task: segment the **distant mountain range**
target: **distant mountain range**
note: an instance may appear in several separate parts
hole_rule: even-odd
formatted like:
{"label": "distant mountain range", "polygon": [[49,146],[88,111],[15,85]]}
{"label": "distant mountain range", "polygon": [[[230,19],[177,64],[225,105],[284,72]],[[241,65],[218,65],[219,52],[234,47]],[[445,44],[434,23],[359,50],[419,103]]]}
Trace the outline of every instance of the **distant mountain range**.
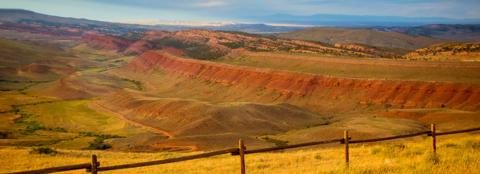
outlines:
{"label": "distant mountain range", "polygon": [[462,24],[452,24],[448,25],[444,24],[429,24],[431,25],[426,25],[411,27],[374,27],[373,29],[390,32],[393,31],[415,36],[425,36],[443,39],[449,40],[462,41],[480,41],[480,24],[468,24],[470,25]]}
{"label": "distant mountain range", "polygon": [[53,26],[59,26],[86,29],[108,34],[119,35],[131,32],[140,32],[148,30],[163,30],[172,31],[192,29],[204,29],[215,30],[236,31],[252,33],[268,33],[285,32],[293,30],[303,29],[305,27],[287,26],[275,26],[264,24],[227,24],[219,26],[199,26],[177,25],[142,25],[132,24],[116,23],[74,18],[61,17],[42,14],[31,11],[18,9],[0,9],[0,22],[4,23],[7,22],[11,23],[34,24],[39,24]]}
{"label": "distant mountain range", "polygon": [[[395,17],[367,16],[335,15],[315,15],[309,16],[275,15],[267,17],[259,18],[259,20],[275,23],[289,23],[291,22],[309,24],[319,24],[342,25],[346,24],[350,21],[350,26],[346,27],[332,27],[314,28],[302,26],[276,26],[265,24],[232,24],[205,26],[171,25],[144,25],[107,22],[84,19],[62,17],[47,15],[25,10],[13,9],[0,9],[0,29],[12,30],[23,30],[38,33],[48,34],[53,32],[57,35],[72,36],[82,36],[84,32],[96,32],[111,35],[124,35],[128,33],[138,33],[150,30],[162,30],[171,31],[195,29],[220,30],[264,34],[281,33],[274,35],[285,38],[317,41],[332,44],[350,44],[350,43],[371,45],[371,46],[392,48],[408,50],[412,50],[430,45],[436,43],[447,41],[480,41],[480,24],[463,24],[465,23],[480,22],[474,19],[465,20],[461,20],[442,18],[417,18]],[[429,23],[440,22],[447,24],[434,24],[414,26],[402,26],[405,25]],[[378,25],[381,23],[392,25],[396,24],[401,26],[369,26],[374,24]],[[392,20],[394,23],[387,23]]]}
{"label": "distant mountain range", "polygon": [[318,14],[307,16],[303,16],[284,14],[278,14],[274,15],[255,17],[248,17],[254,19],[258,21],[269,23],[283,23],[300,24],[318,26],[345,27],[360,27],[383,26],[413,26],[433,24],[480,24],[480,19],[454,19],[450,18],[428,17],[409,17],[387,16],[370,16],[348,15],[326,14]]}

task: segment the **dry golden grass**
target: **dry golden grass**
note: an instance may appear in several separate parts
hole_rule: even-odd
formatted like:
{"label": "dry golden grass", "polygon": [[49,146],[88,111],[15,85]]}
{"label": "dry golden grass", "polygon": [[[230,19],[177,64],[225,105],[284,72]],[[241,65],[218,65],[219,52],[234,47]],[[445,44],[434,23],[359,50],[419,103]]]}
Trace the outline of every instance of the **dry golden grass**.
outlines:
{"label": "dry golden grass", "polygon": [[[349,169],[345,167],[343,151],[343,147],[339,145],[327,148],[317,148],[293,150],[284,152],[252,154],[246,156],[247,173],[355,173],[458,173],[467,174],[480,173],[480,134],[471,134],[453,135],[438,137],[437,156],[431,154],[431,138],[419,138],[412,140],[403,140],[384,142],[377,144],[353,145],[351,149],[351,161]],[[0,172],[5,172],[48,167],[89,162],[91,154],[97,154],[102,166],[162,159],[187,155],[192,153],[131,153],[100,151],[86,151],[62,150],[56,155],[37,155],[29,154],[29,148],[2,147],[0,151]],[[215,157],[155,166],[104,172],[108,173],[206,173],[210,174],[217,173],[239,173],[239,161],[238,156],[223,155]],[[70,173],[85,173],[84,169]]]}
{"label": "dry golden grass", "polygon": [[478,62],[433,62],[415,61],[399,60],[376,58],[334,57],[311,55],[291,54],[268,52],[241,52],[236,54],[232,54],[216,61],[222,63],[234,65],[246,66],[304,73],[309,73],[329,76],[353,78],[378,79],[404,80],[425,81],[442,81],[480,84],[478,71],[480,67]]}

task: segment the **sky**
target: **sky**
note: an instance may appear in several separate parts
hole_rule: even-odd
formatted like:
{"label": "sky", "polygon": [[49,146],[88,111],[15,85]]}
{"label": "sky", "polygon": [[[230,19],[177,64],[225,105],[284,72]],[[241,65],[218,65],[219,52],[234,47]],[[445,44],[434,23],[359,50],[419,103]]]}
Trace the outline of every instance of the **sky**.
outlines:
{"label": "sky", "polygon": [[266,16],[278,14],[286,14],[304,16],[319,14],[369,15],[380,16],[423,17],[438,17],[459,19],[480,18],[480,0],[0,0],[0,8],[9,8],[24,9],[57,16],[83,18],[96,20],[145,24],[155,24],[169,22],[190,21],[188,22],[248,23],[263,22],[255,18],[257,16]]}

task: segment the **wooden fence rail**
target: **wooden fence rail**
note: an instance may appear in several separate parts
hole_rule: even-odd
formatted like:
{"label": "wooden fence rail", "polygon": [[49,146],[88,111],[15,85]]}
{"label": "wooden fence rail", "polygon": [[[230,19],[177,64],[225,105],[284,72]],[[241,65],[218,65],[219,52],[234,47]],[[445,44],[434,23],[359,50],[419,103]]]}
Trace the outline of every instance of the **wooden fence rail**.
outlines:
{"label": "wooden fence rail", "polygon": [[65,171],[76,170],[83,169],[87,169],[91,168],[91,164],[89,163],[84,163],[86,164],[81,164],[64,166],[48,168],[42,169],[25,171],[9,173],[10,174],[36,174],[51,173]]}
{"label": "wooden fence rail", "polygon": [[344,137],[340,139],[336,139],[295,144],[277,147],[265,148],[250,150],[246,149],[243,140],[239,140],[239,144],[238,148],[233,148],[210,152],[193,155],[174,158],[152,161],[135,163],[101,167],[96,155],[92,155],[92,159],[91,163],[72,165],[34,170],[9,173],[10,174],[36,174],[51,173],[65,171],[84,169],[88,172],[95,174],[101,171],[105,171],[123,169],[141,167],[178,162],[203,158],[225,154],[237,155],[240,156],[241,174],[245,174],[245,155],[264,152],[269,152],[302,147],[324,144],[337,143],[345,144],[345,160],[348,167],[349,160],[349,144],[375,142],[406,138],[424,135],[431,136],[432,138],[433,152],[436,153],[436,136],[463,133],[476,131],[480,131],[480,127],[469,129],[444,132],[436,132],[434,123],[433,125],[432,123],[430,131],[424,131],[410,134],[371,139],[357,140],[350,140],[352,139],[349,135],[346,129],[344,133]]}
{"label": "wooden fence rail", "polygon": [[98,168],[98,171],[104,171],[122,169],[133,168],[147,166],[163,164],[172,163],[177,162],[190,160],[215,156],[223,154],[226,154],[238,151],[238,149],[236,148],[231,148],[229,149],[221,150],[217,151],[199,154],[194,155],[168,159],[153,161],[136,163],[119,165],[104,167],[102,167]]}
{"label": "wooden fence rail", "polygon": [[384,141],[396,139],[400,139],[412,137],[418,136],[425,135],[431,132],[429,131],[425,131],[421,132],[415,133],[410,134],[394,136],[381,138],[368,139],[362,140],[355,140],[349,141],[350,144],[361,143],[376,142],[380,141]]}
{"label": "wooden fence rail", "polygon": [[[445,132],[439,132],[441,133],[437,132],[436,135],[437,136],[446,135],[453,134],[464,133],[468,132],[479,131],[480,129],[480,128],[473,128],[471,129],[460,130]],[[430,132],[429,131],[429,136],[431,136]]]}
{"label": "wooden fence rail", "polygon": [[[288,149],[293,148],[303,147],[316,145],[333,143],[337,142],[341,142],[343,141],[343,137],[342,139],[335,139],[323,141],[319,141],[311,142],[296,144],[282,146],[266,148],[250,150],[247,149],[244,153],[245,154],[249,154],[265,152],[275,151]],[[232,152],[231,155],[239,155],[237,150],[236,152]]]}

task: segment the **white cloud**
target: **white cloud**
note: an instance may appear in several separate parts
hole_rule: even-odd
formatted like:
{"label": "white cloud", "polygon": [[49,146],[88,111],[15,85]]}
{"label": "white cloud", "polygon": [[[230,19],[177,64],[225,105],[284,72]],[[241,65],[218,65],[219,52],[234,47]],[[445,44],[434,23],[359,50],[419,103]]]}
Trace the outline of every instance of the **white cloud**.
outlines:
{"label": "white cloud", "polygon": [[207,7],[205,8],[217,7],[227,5],[227,2],[224,0],[208,0],[194,4],[194,6],[199,7]]}

